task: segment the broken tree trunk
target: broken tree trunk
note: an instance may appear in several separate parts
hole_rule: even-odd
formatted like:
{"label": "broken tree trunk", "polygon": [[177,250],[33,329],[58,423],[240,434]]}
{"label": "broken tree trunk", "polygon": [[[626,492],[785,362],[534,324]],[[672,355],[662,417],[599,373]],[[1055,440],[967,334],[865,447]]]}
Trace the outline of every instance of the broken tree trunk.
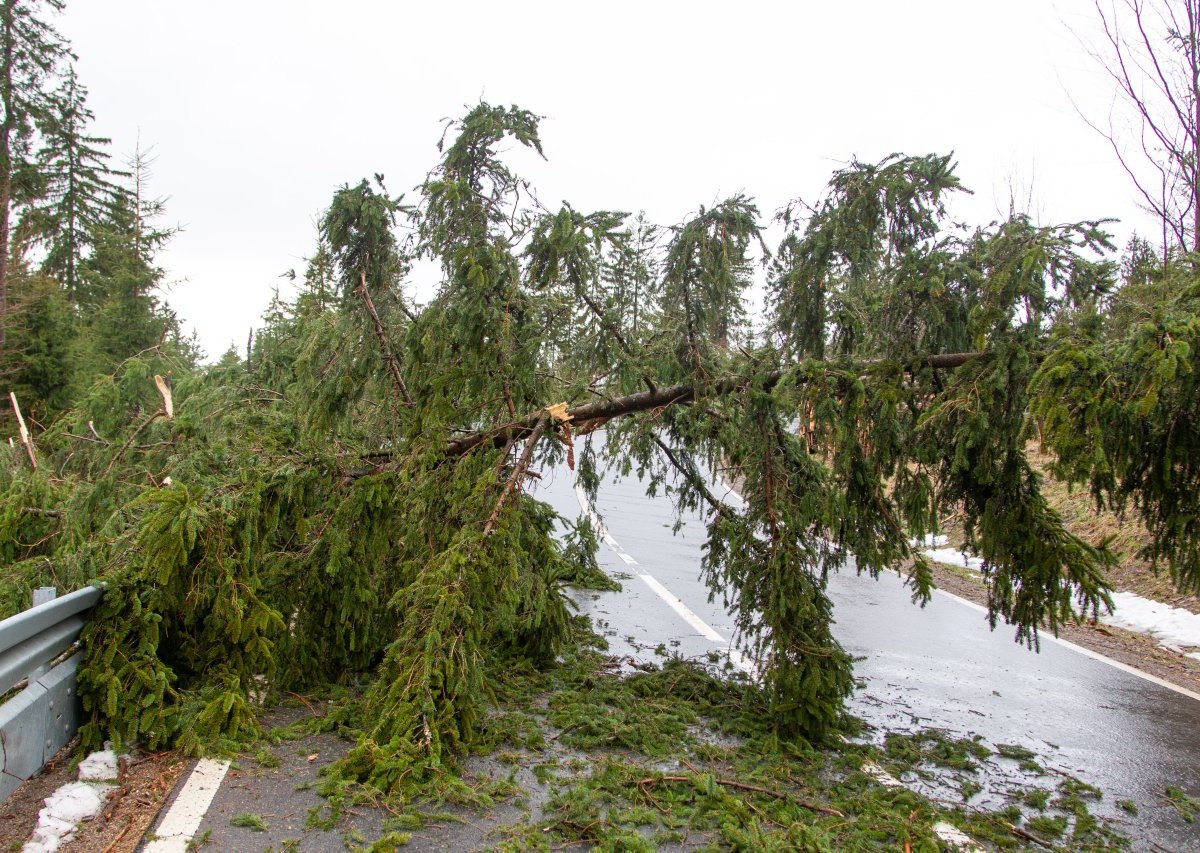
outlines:
{"label": "broken tree trunk", "polygon": [[[636,393],[616,398],[585,403],[567,409],[565,419],[578,425],[574,431],[576,435],[583,435],[601,426],[611,419],[639,412],[665,408],[672,405],[693,402],[699,392],[715,396],[727,395],[738,389],[745,380],[738,378],[721,380],[701,389],[696,384],[681,384]],[[539,410],[519,420],[488,430],[477,431],[453,440],[445,447],[445,454],[452,457],[460,456],[482,446],[501,448],[510,442],[523,440],[531,435],[544,414],[544,410]],[[982,355],[977,352],[930,355],[914,364],[914,368],[950,369],[958,367]],[[773,371],[760,379],[763,388],[768,390],[776,385],[784,376],[785,371]]]}

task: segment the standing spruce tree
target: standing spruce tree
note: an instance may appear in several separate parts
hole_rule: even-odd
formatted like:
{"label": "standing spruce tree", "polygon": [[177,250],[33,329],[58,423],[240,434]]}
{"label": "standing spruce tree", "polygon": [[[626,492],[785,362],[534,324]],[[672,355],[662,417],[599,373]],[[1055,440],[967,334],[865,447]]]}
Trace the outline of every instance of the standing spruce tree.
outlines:
{"label": "standing spruce tree", "polygon": [[[139,200],[122,201],[127,191],[113,182],[113,178],[125,175],[108,167],[107,139],[87,135],[87,127],[94,117],[86,105],[86,89],[79,83],[73,66],[69,66],[60,86],[52,95],[50,113],[42,124],[42,146],[38,153],[37,166],[40,188],[39,197],[28,213],[30,232],[47,247],[42,270],[59,280],[69,300],[77,306],[92,306],[103,294],[81,292],[80,265],[94,246],[97,235],[117,218],[132,219],[135,226],[142,221],[142,211],[134,209]],[[119,201],[128,210],[116,211]]]}
{"label": "standing spruce tree", "polygon": [[[321,269],[292,308],[277,306],[249,365],[232,359],[198,372],[158,349],[128,359],[40,437],[40,451],[56,463],[32,472],[10,453],[0,505],[0,544],[15,591],[45,581],[50,564],[66,586],[100,576],[108,591],[87,631],[80,689],[90,718],[84,739],[176,743],[194,750],[257,729],[251,685],[293,690],[370,673],[357,745],[334,772],[388,793],[438,775],[474,738],[496,673],[519,660],[547,666],[572,635],[562,588],[580,568],[554,536],[555,514],[525,490],[537,467],[566,461],[593,495],[605,460],[644,471],[652,488],[674,477],[673,500],[706,514],[709,535],[701,572],[735,612],[744,647],[760,674],[752,686],[783,733],[819,739],[835,728],[852,681],[851,660],[830,633],[829,573],[849,566],[872,574],[906,565],[915,599],[928,597],[932,575],[912,543],[950,512],[962,512],[970,546],[983,557],[992,624],[1004,619],[1024,642],[1107,604],[1106,553],[1073,537],[1044,499],[1023,450],[1036,414],[1064,475],[1089,485],[1099,502],[1137,508],[1154,537],[1148,549],[1188,589],[1200,584],[1199,425],[1194,381],[1200,350],[1200,287],[1189,279],[1175,304],[1118,325],[1102,313],[1116,272],[1096,223],[1042,229],[1021,217],[973,230],[944,223],[944,198],[961,189],[949,157],[897,157],[842,169],[806,219],[789,218],[768,278],[769,328],[756,348],[739,338],[746,276],[761,239],[757,210],[742,196],[709,208],[677,228],[640,270],[662,270],[648,290],[665,295],[661,310],[632,317],[605,261],[638,243],[620,212],[544,211],[497,153],[507,143],[541,151],[536,115],[480,103],[454,126],[412,209],[366,182],[340,189],[322,221]],[[399,295],[409,260],[431,257],[443,273],[435,297],[418,312]],[[699,475],[703,462],[736,470],[747,505],[738,511],[719,502]],[[410,218],[414,240],[397,240],[392,228]]]}
{"label": "standing spruce tree", "polygon": [[38,192],[37,171],[35,167],[33,146],[37,127],[50,120],[53,113],[53,100],[46,87],[56,74],[59,64],[70,54],[64,40],[44,18],[46,12],[58,12],[63,8],[62,0],[1,0],[0,5],[0,105],[3,109],[3,120],[0,124],[0,346],[4,345],[9,293],[10,263],[15,213],[31,202]]}
{"label": "standing spruce tree", "polygon": [[87,296],[86,309],[78,319],[81,381],[89,384],[96,376],[110,374],[126,358],[160,344],[179,332],[174,317],[160,305],[156,294],[164,272],[154,264],[151,241],[146,238],[143,225],[132,207],[134,198],[124,193],[118,197],[104,219],[89,226],[87,242],[92,246],[89,255],[78,263],[76,294]]}

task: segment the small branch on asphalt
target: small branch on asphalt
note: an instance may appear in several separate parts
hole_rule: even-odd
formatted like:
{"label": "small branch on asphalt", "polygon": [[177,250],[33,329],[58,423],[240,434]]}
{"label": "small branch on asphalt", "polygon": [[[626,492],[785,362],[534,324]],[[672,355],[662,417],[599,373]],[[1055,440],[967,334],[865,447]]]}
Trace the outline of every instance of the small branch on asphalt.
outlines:
{"label": "small branch on asphalt", "polygon": [[1060,850],[1061,848],[1054,844],[1038,837],[1020,828],[1006,822],[1003,822],[1007,829],[1016,836],[1051,850]]}
{"label": "small branch on asphalt", "polygon": [[[785,792],[777,791],[762,787],[714,777],[713,782],[724,787],[770,796],[778,799],[791,801],[806,809],[841,818],[845,818],[845,814],[837,809],[810,802],[797,799]],[[648,777],[637,781],[639,788],[663,782],[695,783],[694,777],[678,775],[665,775],[660,777]]]}

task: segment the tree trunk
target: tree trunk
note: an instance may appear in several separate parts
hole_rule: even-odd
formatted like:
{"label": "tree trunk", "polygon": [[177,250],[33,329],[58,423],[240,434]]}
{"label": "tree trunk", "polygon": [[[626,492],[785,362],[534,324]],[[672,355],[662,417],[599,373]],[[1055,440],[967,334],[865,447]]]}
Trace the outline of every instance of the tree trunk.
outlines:
{"label": "tree trunk", "polygon": [[[566,413],[569,422],[579,425],[574,431],[576,435],[586,434],[614,418],[636,413],[694,401],[699,389],[692,384],[679,384],[673,386],[640,392],[617,398],[581,404],[568,409]],[[480,430],[449,442],[444,451],[445,455],[453,457],[463,455],[481,446],[500,448],[512,441],[519,441],[531,436],[544,415],[544,410],[539,410],[519,420],[488,430]],[[920,360],[920,366],[938,369],[950,369],[958,367],[982,355],[978,352],[930,355]],[[720,396],[732,393],[740,387],[743,380],[726,379],[716,382],[704,390],[710,395]],[[774,387],[784,375],[784,371],[774,371],[762,377],[760,381],[766,389]]]}
{"label": "tree trunk", "polygon": [[5,346],[8,308],[8,272],[12,183],[12,163],[11,136],[14,122],[12,65],[14,48],[13,11],[11,5],[5,4],[0,13],[3,17],[0,22],[3,51],[2,57],[3,65],[0,69],[0,95],[5,113],[4,121],[0,128],[0,347]]}

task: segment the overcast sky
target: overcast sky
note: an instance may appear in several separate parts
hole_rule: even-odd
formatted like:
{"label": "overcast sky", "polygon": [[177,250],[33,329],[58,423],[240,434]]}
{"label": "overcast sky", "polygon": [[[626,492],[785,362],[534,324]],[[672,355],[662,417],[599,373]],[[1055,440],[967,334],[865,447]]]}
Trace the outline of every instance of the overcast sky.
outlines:
{"label": "overcast sky", "polygon": [[643,210],[661,225],[678,223],[697,207],[745,190],[767,215],[793,198],[816,199],[832,171],[853,157],[873,161],[892,153],[955,152],[961,178],[976,194],[954,211],[972,223],[985,223],[1007,212],[1011,195],[1042,224],[1107,217],[1122,219],[1113,229],[1122,245],[1132,228],[1148,231],[1131,187],[1103,140],[1086,126],[1071,102],[1106,121],[1113,89],[1071,31],[1093,40],[1096,24],[1092,0],[757,2],[436,2],[265,0],[70,0],[56,23],[73,44],[99,134],[111,137],[118,159],[132,152],[138,138],[157,155],[151,191],[168,198],[167,222],[184,228],[160,258],[174,284],[167,298],[212,357],[245,341],[287,269],[301,269],[314,244],[316,219],[338,186],[382,171],[392,192],[410,191],[436,162],[442,120],[481,100],[524,107],[546,117],[541,130],[548,163],[522,156],[514,161],[548,206],[566,199],[579,209]]}

